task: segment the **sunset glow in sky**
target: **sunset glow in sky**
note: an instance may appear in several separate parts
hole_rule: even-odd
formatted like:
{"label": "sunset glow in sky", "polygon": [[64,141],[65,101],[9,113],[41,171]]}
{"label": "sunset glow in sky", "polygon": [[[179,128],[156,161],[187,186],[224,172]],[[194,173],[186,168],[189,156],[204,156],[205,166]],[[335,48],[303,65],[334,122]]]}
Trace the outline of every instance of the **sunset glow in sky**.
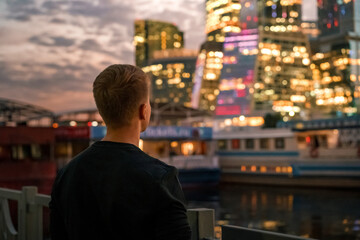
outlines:
{"label": "sunset glow in sky", "polygon": [[[133,23],[134,19],[154,19],[172,22],[178,26],[185,33],[185,47],[192,49],[198,49],[205,38],[205,0],[94,0],[74,1],[70,0],[58,1],[32,0],[9,0],[0,2],[0,97],[21,101],[41,106],[56,112],[91,108],[95,106],[92,95],[92,83],[97,74],[108,65],[118,63],[127,63],[134,64]],[[303,13],[305,19],[316,19],[316,0],[304,0]]]}

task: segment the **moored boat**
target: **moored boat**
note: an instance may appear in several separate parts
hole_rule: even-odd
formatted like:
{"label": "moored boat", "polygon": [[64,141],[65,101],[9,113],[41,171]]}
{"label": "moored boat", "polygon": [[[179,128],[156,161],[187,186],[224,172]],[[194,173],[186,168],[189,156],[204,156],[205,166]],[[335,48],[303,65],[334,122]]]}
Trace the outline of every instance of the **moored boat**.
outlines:
{"label": "moored boat", "polygon": [[333,187],[342,187],[360,188],[360,170],[359,147],[360,140],[359,129],[360,123],[359,118],[332,119],[305,121],[300,121],[289,123],[280,123],[276,129],[265,129],[258,127],[237,127],[229,126],[214,132],[213,137],[217,143],[217,154],[219,158],[219,164],[222,171],[222,181],[229,182],[280,185]]}

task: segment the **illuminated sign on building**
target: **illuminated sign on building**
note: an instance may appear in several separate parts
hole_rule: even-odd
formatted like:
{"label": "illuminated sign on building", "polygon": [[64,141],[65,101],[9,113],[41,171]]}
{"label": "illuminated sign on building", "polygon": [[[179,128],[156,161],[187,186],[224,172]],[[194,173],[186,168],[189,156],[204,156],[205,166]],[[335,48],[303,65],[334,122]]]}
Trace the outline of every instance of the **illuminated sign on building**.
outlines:
{"label": "illuminated sign on building", "polygon": [[[144,140],[157,140],[162,139],[166,140],[171,139],[195,139],[210,140],[212,137],[212,129],[207,127],[202,127],[198,128],[192,127],[188,127],[166,126],[150,126],[145,131],[141,133],[140,137]],[[96,127],[91,127],[90,131],[91,135],[90,134],[91,139],[100,139],[104,137],[106,133],[106,127],[102,126]]]}

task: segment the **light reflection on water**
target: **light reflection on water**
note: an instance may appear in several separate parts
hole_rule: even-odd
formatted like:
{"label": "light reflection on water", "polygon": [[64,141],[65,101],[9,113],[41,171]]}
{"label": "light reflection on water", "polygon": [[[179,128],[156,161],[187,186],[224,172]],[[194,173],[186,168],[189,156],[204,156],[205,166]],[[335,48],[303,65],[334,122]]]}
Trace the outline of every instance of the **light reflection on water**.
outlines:
{"label": "light reflection on water", "polygon": [[221,224],[230,224],[240,226],[262,229],[318,239],[331,240],[360,240],[360,189],[348,190],[320,189],[298,188],[266,187],[252,186],[228,185],[222,185],[218,187],[206,187],[200,188],[184,189],[185,194],[188,201],[188,208],[206,207],[215,209],[215,217],[217,222]]}

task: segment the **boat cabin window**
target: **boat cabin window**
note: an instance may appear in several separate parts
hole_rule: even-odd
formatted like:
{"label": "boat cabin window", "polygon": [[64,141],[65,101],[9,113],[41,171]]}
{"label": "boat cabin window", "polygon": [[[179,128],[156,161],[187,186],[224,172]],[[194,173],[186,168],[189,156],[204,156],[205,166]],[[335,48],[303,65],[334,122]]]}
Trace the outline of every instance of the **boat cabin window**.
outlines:
{"label": "boat cabin window", "polygon": [[232,139],[232,149],[240,149],[240,139]]}
{"label": "boat cabin window", "polygon": [[260,148],[263,149],[269,149],[269,139],[267,138],[263,138],[261,139],[260,140]]}
{"label": "boat cabin window", "polygon": [[297,138],[297,142],[300,143],[306,143],[306,138],[303,136],[298,136]]}
{"label": "boat cabin window", "polygon": [[246,149],[254,149],[254,139],[246,139]]}
{"label": "boat cabin window", "polygon": [[278,149],[284,149],[285,147],[285,139],[283,138],[275,138],[275,148]]}
{"label": "boat cabin window", "polygon": [[190,142],[186,142],[182,144],[181,145],[181,153],[186,156],[192,155],[195,154],[194,148],[194,144]]}
{"label": "boat cabin window", "polygon": [[225,140],[218,140],[218,149],[221,150],[226,150],[227,148],[227,141]]}

